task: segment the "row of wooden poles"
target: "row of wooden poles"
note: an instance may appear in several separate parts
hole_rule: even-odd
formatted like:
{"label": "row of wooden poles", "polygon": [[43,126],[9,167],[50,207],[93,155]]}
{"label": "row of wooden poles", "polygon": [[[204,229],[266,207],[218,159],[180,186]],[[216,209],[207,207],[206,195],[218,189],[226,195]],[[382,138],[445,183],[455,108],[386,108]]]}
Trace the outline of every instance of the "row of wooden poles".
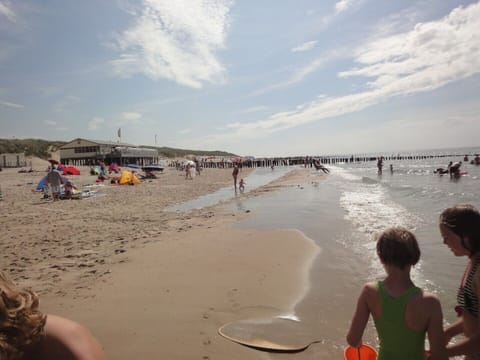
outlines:
{"label": "row of wooden poles", "polygon": [[[250,167],[254,168],[258,167],[287,166],[302,165],[308,167],[313,167],[314,161],[318,161],[323,164],[352,163],[359,162],[377,161],[382,155],[374,156],[367,155],[363,156],[356,155],[358,156],[329,156],[307,157],[286,157],[264,158],[242,160],[242,161],[237,164],[242,167]],[[411,155],[391,155],[383,156],[383,161],[408,160],[418,160],[434,158],[462,158],[466,157],[473,158],[474,154],[445,154]],[[200,165],[205,168],[222,168],[233,167],[234,163],[227,161],[200,161]]]}

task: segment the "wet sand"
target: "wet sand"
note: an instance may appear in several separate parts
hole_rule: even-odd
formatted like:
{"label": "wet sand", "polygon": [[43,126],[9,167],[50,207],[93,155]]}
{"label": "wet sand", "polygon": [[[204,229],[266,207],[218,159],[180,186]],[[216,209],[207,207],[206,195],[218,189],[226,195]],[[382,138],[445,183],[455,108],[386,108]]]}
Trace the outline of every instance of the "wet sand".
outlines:
{"label": "wet sand", "polygon": [[[218,335],[218,328],[229,321],[288,313],[307,284],[308,265],[318,248],[298,231],[280,230],[248,230],[232,229],[229,225],[244,216],[256,216],[251,213],[237,214],[216,206],[185,213],[164,212],[164,208],[228,186],[233,188],[230,169],[207,169],[193,180],[185,180],[182,173],[168,169],[156,179],[134,186],[105,185],[97,190],[102,196],[79,200],[43,201],[40,194],[31,191],[44,174],[47,163],[33,166],[41,172],[19,174],[13,169],[5,169],[0,175],[3,197],[0,206],[2,213],[2,267],[17,282],[35,289],[41,296],[41,307],[44,312],[60,314],[82,322],[97,336],[111,359],[156,358],[181,359],[270,359],[270,354],[236,344]],[[309,181],[307,171],[296,170],[285,178],[241,196],[257,196],[282,186],[290,186]],[[289,354],[289,359],[304,356],[321,356],[324,347],[315,345],[302,354]],[[87,175],[87,168],[81,168],[82,175],[72,178],[77,186],[94,182],[95,177]]]}

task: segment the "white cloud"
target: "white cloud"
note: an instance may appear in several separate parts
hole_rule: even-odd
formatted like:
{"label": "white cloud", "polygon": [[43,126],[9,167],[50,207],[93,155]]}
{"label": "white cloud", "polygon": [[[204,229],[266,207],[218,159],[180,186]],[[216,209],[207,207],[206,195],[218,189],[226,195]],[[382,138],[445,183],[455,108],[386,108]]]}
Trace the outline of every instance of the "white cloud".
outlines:
{"label": "white cloud", "polygon": [[[53,111],[59,113],[70,111],[72,107],[79,103],[82,99],[80,97],[72,95],[66,95],[58,99],[53,106]],[[45,94],[47,94],[48,90],[47,89],[49,88],[43,88]],[[52,94],[54,94],[53,91]]]}
{"label": "white cloud", "polygon": [[0,105],[3,105],[8,107],[17,108],[24,108],[24,105],[14,103],[10,102],[0,101]]}
{"label": "white cloud", "polygon": [[325,15],[319,19],[319,24],[322,28],[326,28],[327,27],[335,20],[337,16],[351,8],[359,2],[358,0],[340,0],[335,3],[335,7],[333,13]]}
{"label": "white cloud", "polygon": [[51,126],[56,126],[57,124],[57,122],[56,121],[48,120],[47,120],[43,122],[46,123],[44,124]]}
{"label": "white cloud", "polygon": [[259,106],[250,107],[245,109],[240,112],[243,113],[252,113],[257,112],[264,111],[268,109],[268,107],[263,105],[259,105]]}
{"label": "white cloud", "polygon": [[98,117],[94,117],[93,119],[89,121],[87,126],[88,128],[88,130],[93,130],[93,131],[98,129],[105,121],[103,118]]}
{"label": "white cloud", "polygon": [[338,97],[324,97],[302,105],[294,110],[275,114],[268,119],[255,122],[229,125],[236,132],[219,136],[221,137],[254,136],[289,128],[316,121],[358,111],[387,100],[394,96],[405,95],[434,90],[448,83],[466,78],[480,72],[480,34],[477,30],[480,16],[480,2],[466,7],[458,7],[445,17],[437,21],[417,24],[413,30],[360,45],[355,53],[355,59],[359,67],[339,73],[341,77],[361,76],[369,80],[365,85],[366,91]]}
{"label": "white cloud", "polygon": [[337,14],[343,12],[347,10],[354,4],[354,0],[339,0],[335,5],[335,13]]}
{"label": "white cloud", "polygon": [[180,134],[187,134],[191,132],[191,129],[190,128],[187,128],[183,129],[177,132]]}
{"label": "white cloud", "polygon": [[375,26],[374,30],[372,32],[372,36],[377,38],[381,38],[400,32],[407,32],[417,24],[421,21],[422,14],[419,12],[417,7],[413,6],[414,7],[409,7],[394,13],[380,20]]}
{"label": "white cloud", "polygon": [[9,7],[8,2],[0,2],[0,15],[1,15],[5,16],[8,20],[15,23],[16,21],[16,16],[12,9]]}
{"label": "white cloud", "polygon": [[70,101],[73,102],[78,102],[82,100],[80,97],[73,95],[67,95],[65,98]]}
{"label": "white cloud", "polygon": [[225,47],[225,41],[229,25],[229,11],[234,1],[228,0],[207,0],[195,2],[187,0],[144,0],[142,9],[137,14],[134,26],[122,33],[118,40],[118,45],[123,52],[118,59],[111,61],[116,74],[122,76],[130,76],[134,74],[141,73],[154,80],[165,79],[172,80],[180,84],[194,88],[201,88],[204,82],[218,82],[223,80],[224,68],[215,55],[215,51]]}
{"label": "white cloud", "polygon": [[296,47],[291,49],[291,52],[304,52],[313,49],[317,42],[318,41],[308,41],[310,42],[306,42]]}
{"label": "white cloud", "polygon": [[125,112],[123,113],[122,114],[123,118],[127,120],[137,120],[141,118],[142,116],[142,114],[134,112]]}
{"label": "white cloud", "polygon": [[306,65],[298,68],[293,71],[289,79],[279,83],[272,84],[263,88],[254,91],[252,95],[259,95],[279,89],[288,87],[295,84],[300,82],[306,77],[310,74],[317,71],[329,62],[344,56],[344,51],[340,50],[330,52],[329,54],[324,54],[320,57],[315,59]]}
{"label": "white cloud", "polygon": [[356,52],[356,61],[362,66],[358,68],[339,73],[341,77],[360,76],[372,78],[368,85],[371,89],[382,89],[384,93],[389,95],[410,93],[435,89],[449,82],[465,78],[474,74],[480,72],[480,36],[476,30],[479,22],[476,17],[480,16],[480,2],[465,8],[460,7],[454,10],[446,17],[436,22],[422,23],[417,24],[412,31],[377,40],[365,45]]}

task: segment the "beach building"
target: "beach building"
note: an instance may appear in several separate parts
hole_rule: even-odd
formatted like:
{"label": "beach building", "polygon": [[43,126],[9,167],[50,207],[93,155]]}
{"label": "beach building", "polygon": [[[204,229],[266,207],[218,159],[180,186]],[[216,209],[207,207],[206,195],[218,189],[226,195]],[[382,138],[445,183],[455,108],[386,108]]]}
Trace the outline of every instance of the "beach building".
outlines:
{"label": "beach building", "polygon": [[157,149],[144,148],[126,143],[107,141],[93,140],[78,138],[63,145],[59,148],[60,154],[60,162],[64,164],[79,165],[91,165],[103,160],[107,164],[116,163],[122,166],[129,164],[134,164],[143,165],[157,163],[159,158]]}

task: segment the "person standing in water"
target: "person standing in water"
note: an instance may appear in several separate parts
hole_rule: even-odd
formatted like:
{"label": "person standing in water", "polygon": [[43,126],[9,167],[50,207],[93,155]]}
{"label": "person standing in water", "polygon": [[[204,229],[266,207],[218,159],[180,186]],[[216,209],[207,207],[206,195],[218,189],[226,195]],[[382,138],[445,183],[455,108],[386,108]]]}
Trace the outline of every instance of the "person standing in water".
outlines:
{"label": "person standing in water", "polygon": [[232,175],[234,182],[234,186],[236,190],[237,188],[237,179],[239,171],[238,165],[236,164],[234,164]]}
{"label": "person standing in water", "polygon": [[425,360],[425,335],[428,334],[431,360],[447,360],[443,330],[443,316],[440,303],[436,296],[415,286],[411,279],[410,273],[411,269],[420,259],[420,250],[415,236],[409,230],[399,227],[394,227],[386,230],[380,234],[376,246],[378,256],[385,269],[387,276],[382,280],[365,284],[358,299],[357,304],[346,339],[348,344],[353,347],[359,347],[362,343],[362,337],[370,316],[373,318],[380,342],[377,360]]}
{"label": "person standing in water", "polygon": [[468,256],[468,262],[457,293],[457,305],[455,309],[459,317],[456,322],[446,327],[445,332],[446,342],[458,335],[463,334],[466,338],[447,345],[447,351],[449,356],[465,355],[464,360],[480,360],[480,319],[479,315],[480,305],[480,212],[473,206],[465,203],[448,208],[441,213],[439,224],[440,231],[444,244],[448,246],[454,255],[458,257]]}
{"label": "person standing in water", "polygon": [[383,166],[383,161],[384,157],[382,156],[378,158],[377,163],[378,174],[380,175],[382,174]]}

